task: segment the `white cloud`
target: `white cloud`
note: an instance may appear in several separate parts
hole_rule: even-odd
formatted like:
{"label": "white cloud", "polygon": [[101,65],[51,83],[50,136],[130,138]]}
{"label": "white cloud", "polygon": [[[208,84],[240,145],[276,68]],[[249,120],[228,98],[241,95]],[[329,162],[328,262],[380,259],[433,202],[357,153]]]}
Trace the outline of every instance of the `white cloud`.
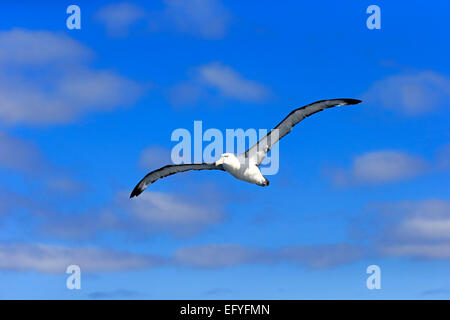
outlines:
{"label": "white cloud", "polygon": [[138,238],[147,237],[151,235],[168,233],[180,237],[186,237],[191,236],[213,225],[220,223],[224,218],[224,206],[218,194],[208,187],[208,197],[204,199],[203,192],[201,202],[198,196],[188,198],[179,193],[172,192],[154,192],[149,189],[136,199],[129,200],[129,192],[120,192],[112,203],[80,212],[61,212],[56,208],[47,208],[40,213],[37,228],[41,235],[59,239],[89,240],[105,234],[119,234],[131,238]]}
{"label": "white cloud", "polygon": [[96,15],[96,19],[105,26],[108,34],[112,36],[125,36],[129,33],[129,28],[140,21],[145,18],[146,14],[145,10],[133,4],[124,2],[122,3],[110,4],[103,7],[98,11]]}
{"label": "white cloud", "polygon": [[440,244],[404,244],[388,246],[383,247],[382,251],[387,255],[391,256],[402,257],[409,257],[421,259],[450,259],[450,243],[444,243]]}
{"label": "white cloud", "polygon": [[258,251],[238,245],[226,244],[210,244],[212,245],[195,246],[182,248],[175,252],[174,258],[178,263],[203,268],[216,268],[248,263],[252,262],[258,255]]}
{"label": "white cloud", "polygon": [[230,18],[230,13],[222,4],[219,0],[165,0],[164,2],[166,6],[162,17],[169,26],[173,27],[177,31],[202,37],[202,38],[213,39],[222,38],[225,34],[229,24]]}
{"label": "white cloud", "polygon": [[264,101],[268,96],[268,89],[264,86],[254,81],[244,79],[243,76],[231,68],[220,63],[211,63],[200,67],[198,75],[200,79],[200,81],[213,88],[218,90],[220,94],[226,97],[242,101],[259,102]]}
{"label": "white cloud", "polygon": [[13,29],[9,31],[0,31],[0,65],[11,64],[18,66],[53,64],[65,63],[72,60],[83,61],[92,58],[93,52],[88,48],[77,41],[67,36],[63,33],[54,33],[46,31],[31,31],[23,29]]}
{"label": "white cloud", "polygon": [[[133,81],[109,71],[100,71],[89,68],[86,63],[88,58],[92,55],[90,50],[78,42],[63,35],[44,31],[14,30],[0,32],[0,95],[2,99],[0,106],[0,122],[12,125],[22,124],[39,125],[70,122],[86,113],[94,111],[108,111],[134,102],[143,93],[143,88]],[[46,66],[51,63],[51,68]]]}
{"label": "white cloud", "polygon": [[46,183],[49,188],[50,189],[54,192],[61,192],[67,194],[72,194],[76,195],[86,190],[88,187],[84,184],[78,181],[73,180],[67,177],[51,177]]}
{"label": "white cloud", "polygon": [[108,34],[112,36],[126,36],[129,32],[130,28],[140,22],[146,22],[148,25],[148,30],[154,32],[167,30],[186,34],[205,39],[219,39],[224,37],[229,26],[231,16],[229,12],[222,4],[220,0],[163,0],[164,7],[162,10],[146,12],[146,10],[133,4],[125,2],[121,3],[106,5],[99,10],[96,15],[96,19],[105,26]]}
{"label": "white cloud", "polygon": [[430,199],[416,202],[403,202],[391,204],[385,204],[382,209],[386,216],[400,217],[400,220],[394,226],[390,225],[391,235],[406,241],[425,240],[450,240],[450,201],[435,199]]}
{"label": "white cloud", "polygon": [[201,98],[205,96],[205,90],[202,86],[197,83],[188,81],[181,83],[177,84],[170,88],[168,96],[169,101],[175,106],[192,106],[196,104]]}
{"label": "white cloud", "polygon": [[[105,209],[91,210],[79,212],[64,213],[57,210],[46,209],[40,211],[37,229],[40,234],[50,238],[65,239],[70,239],[79,241],[84,240],[90,240],[95,239],[98,235],[121,230],[125,226],[122,218],[117,214],[111,211]],[[137,232],[136,227],[133,232]]]}
{"label": "white cloud", "polygon": [[419,237],[436,238],[443,239],[441,238],[446,238],[450,239],[450,216],[446,218],[433,219],[423,218],[415,218],[405,221],[401,227],[403,232],[415,235]]}
{"label": "white cloud", "polygon": [[53,165],[42,153],[40,149],[33,143],[7,134],[4,132],[0,131],[0,169],[6,169],[24,175],[29,178],[33,179],[33,183],[40,183],[44,186],[46,190],[50,190],[53,194],[58,193],[58,195],[78,195],[86,189],[85,185],[67,175],[64,168]]}
{"label": "white cloud", "polygon": [[172,163],[171,158],[171,151],[165,148],[157,146],[153,146],[147,148],[143,150],[140,157],[139,162],[140,167],[147,169],[151,169],[153,170]]}
{"label": "white cloud", "polygon": [[269,88],[255,81],[247,79],[237,71],[230,67],[218,62],[215,62],[197,67],[192,70],[192,79],[173,86],[169,93],[169,99],[175,105],[193,105],[203,98],[210,98],[216,96],[223,98],[246,102],[261,103],[266,101],[271,95]]}
{"label": "white cloud", "polygon": [[398,181],[412,178],[425,172],[427,165],[423,158],[400,151],[392,150],[381,150],[364,153],[355,157],[351,166],[349,169],[338,169],[333,171],[332,176],[333,181],[336,185],[363,184],[377,184]]}
{"label": "white cloud", "polygon": [[5,270],[21,272],[30,271],[64,274],[69,265],[79,265],[82,272],[109,272],[146,269],[165,265],[180,266],[188,266],[196,268],[220,268],[246,264],[262,264],[289,263],[315,269],[335,267],[339,265],[348,264],[360,259],[364,256],[362,249],[353,245],[345,244],[287,247],[278,249],[258,249],[239,245],[227,244],[217,245],[215,244],[180,248],[171,256],[165,257],[133,253],[93,247],[71,247],[59,245],[52,245],[37,243],[12,243],[8,244],[0,244],[0,270]]}
{"label": "white cloud", "polygon": [[400,151],[388,150],[379,151],[371,152],[355,157],[353,164],[352,171],[353,177],[358,181],[371,183],[388,182],[411,178],[422,173],[425,168],[425,162],[420,158]]}
{"label": "white cloud", "polygon": [[446,170],[450,169],[450,143],[445,145],[440,148],[439,149],[437,153],[437,162],[438,166],[442,169],[446,169]]}
{"label": "white cloud", "polygon": [[324,268],[329,268],[344,264],[351,263],[362,258],[365,254],[363,248],[349,244],[341,243],[337,244],[313,245],[292,246],[275,249],[270,249],[256,248],[232,244],[216,244],[188,247],[182,248],[175,252],[174,259],[177,263],[184,265],[201,268],[216,268],[232,266],[244,264],[269,264],[285,262],[304,266],[315,269]]}
{"label": "white cloud", "polygon": [[150,268],[161,264],[163,260],[151,256],[91,247],[68,247],[52,245],[29,243],[30,244],[0,244],[0,269],[18,271],[33,271],[64,274],[68,266],[74,264],[80,266],[82,272],[94,272],[113,271],[134,270]]}
{"label": "white cloud", "polygon": [[383,255],[391,257],[405,257],[421,259],[450,259],[450,202],[446,200],[436,199],[428,199],[419,201],[408,201],[389,203],[381,203],[376,206],[376,216],[369,220],[367,224],[369,229],[374,233],[374,247]]}
{"label": "white cloud", "polygon": [[34,144],[12,136],[0,131],[0,166],[7,169],[27,172],[32,173],[49,169],[49,165],[42,155],[39,149]]}
{"label": "white cloud", "polygon": [[366,251],[362,247],[344,243],[339,243],[335,244],[331,244],[302,246],[295,246],[283,248],[280,253],[284,261],[301,264],[314,269],[331,268],[340,265],[349,264],[364,257]]}
{"label": "white cloud", "polygon": [[155,232],[168,231],[180,235],[190,235],[210,225],[218,223],[223,220],[223,211],[222,207],[210,198],[200,202],[194,201],[194,199],[189,200],[181,195],[147,190],[146,192],[139,196],[139,201],[128,200],[128,193],[123,201],[124,206],[133,217],[133,222],[138,224],[150,231]]}
{"label": "white cloud", "polygon": [[[15,193],[7,189],[0,189],[0,215],[11,215],[15,210],[20,209],[31,206],[31,200],[27,197],[22,196]],[[0,225],[8,221],[5,219],[0,220]]]}
{"label": "white cloud", "polygon": [[365,93],[363,99],[365,102],[400,112],[407,115],[419,115],[424,113],[444,106],[448,106],[448,101],[450,97],[450,79],[444,75],[431,71],[425,71],[413,74],[403,74],[391,76],[383,80],[374,83],[370,89]]}

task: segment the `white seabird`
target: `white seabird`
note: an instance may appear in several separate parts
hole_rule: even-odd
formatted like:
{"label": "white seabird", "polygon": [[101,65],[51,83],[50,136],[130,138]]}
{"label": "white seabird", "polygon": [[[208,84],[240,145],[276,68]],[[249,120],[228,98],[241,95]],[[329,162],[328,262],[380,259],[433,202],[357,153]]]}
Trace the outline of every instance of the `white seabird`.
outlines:
{"label": "white seabird", "polygon": [[279,124],[258,142],[244,153],[240,154],[225,153],[220,156],[219,160],[214,163],[182,164],[176,165],[168,165],[153,171],[148,174],[139,182],[131,193],[130,198],[137,196],[143,192],[148,186],[157,180],[176,173],[193,170],[221,170],[229,173],[238,179],[244,181],[261,186],[268,186],[269,182],[261,173],[258,167],[274,144],[278,142],[283,137],[289,133],[294,126],[307,117],[328,108],[338,106],[359,104],[362,100],[352,99],[332,99],[330,100],[321,100],[294,110]]}

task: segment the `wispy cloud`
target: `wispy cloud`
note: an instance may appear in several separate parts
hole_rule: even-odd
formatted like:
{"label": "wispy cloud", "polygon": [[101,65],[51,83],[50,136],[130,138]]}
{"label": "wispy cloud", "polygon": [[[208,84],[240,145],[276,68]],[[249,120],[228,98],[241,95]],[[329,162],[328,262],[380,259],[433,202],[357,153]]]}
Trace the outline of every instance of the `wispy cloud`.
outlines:
{"label": "wispy cloud", "polygon": [[38,228],[39,233],[48,237],[60,239],[91,240],[103,234],[111,233],[124,235],[130,238],[139,238],[157,234],[166,233],[181,237],[192,236],[203,230],[224,220],[225,216],[224,203],[214,191],[209,189],[209,198],[199,201],[198,197],[187,197],[181,193],[173,192],[153,192],[148,190],[139,197],[138,201],[130,200],[128,192],[121,192],[116,195],[116,199],[110,203],[103,206],[82,211],[60,212],[57,207],[40,210]]}
{"label": "wispy cloud", "polygon": [[222,38],[226,33],[230,20],[231,15],[219,0],[163,0],[166,7],[162,13],[160,24],[160,28],[168,27],[180,32],[197,36],[208,39],[215,39]]}
{"label": "wispy cloud", "polygon": [[350,168],[345,169],[343,168],[330,170],[330,175],[334,184],[338,186],[345,186],[355,184],[380,184],[404,180],[412,178],[422,174],[426,171],[427,165],[426,161],[420,157],[402,151],[392,150],[380,150],[365,153],[354,157]]}
{"label": "wispy cloud", "polygon": [[414,239],[445,240],[450,240],[450,202],[436,199],[413,203],[402,203],[397,205],[395,209],[403,215],[403,220],[399,225],[396,231],[397,235],[405,238]]}
{"label": "wispy cloud", "polygon": [[341,265],[349,264],[355,261],[362,259],[366,254],[365,249],[361,246],[345,243],[334,244],[294,246],[283,248],[280,252],[282,260],[306,266],[313,269],[318,269],[335,267]]}
{"label": "wispy cloud", "polygon": [[422,259],[450,259],[450,243],[440,243],[436,244],[395,244],[388,246],[383,246],[382,251],[385,255],[389,256],[402,257],[406,257]]}
{"label": "wispy cloud", "polygon": [[363,100],[368,103],[395,111],[409,116],[419,115],[448,105],[450,94],[450,80],[447,76],[431,71],[424,71],[416,73],[395,75],[374,83],[370,89],[364,95]]}
{"label": "wispy cloud", "polygon": [[139,162],[139,166],[147,170],[151,169],[153,170],[158,168],[172,163],[171,158],[171,151],[165,148],[157,146],[152,146],[143,150],[140,156]]}
{"label": "wispy cloud", "polygon": [[[6,189],[0,189],[0,215],[11,214],[15,210],[24,208],[24,207],[28,208],[34,206],[31,200],[24,196],[17,194]],[[0,220],[0,224],[7,222],[5,219],[4,220]]]}
{"label": "wispy cloud", "polygon": [[204,268],[216,268],[259,262],[265,258],[266,256],[264,251],[259,249],[245,247],[240,245],[228,244],[210,244],[212,245],[195,246],[182,248],[175,252],[174,257],[177,262],[181,264],[185,264],[190,266]]}
{"label": "wispy cloud", "polygon": [[76,60],[86,61],[92,58],[94,54],[91,50],[77,41],[63,34],[53,33],[48,31],[44,31],[20,29],[12,29],[11,31],[0,31],[0,64],[3,68],[7,64],[11,64],[16,67],[35,66],[40,66],[48,64],[58,64]]}
{"label": "wispy cloud", "polygon": [[343,243],[338,244],[316,245],[307,245],[283,247],[278,249],[270,249],[250,247],[232,244],[209,245],[188,247],[182,248],[175,252],[174,257],[175,261],[183,265],[187,265],[200,268],[218,268],[246,264],[269,264],[285,262],[294,264],[314,269],[329,268],[351,263],[364,257],[366,251],[361,247]]}
{"label": "wispy cloud", "polygon": [[169,93],[169,98],[172,103],[177,106],[192,105],[196,103],[201,99],[210,96],[217,96],[223,98],[246,102],[260,103],[266,101],[271,95],[269,88],[255,81],[244,78],[244,76],[229,66],[223,64],[218,62],[215,62],[197,67],[193,69],[192,76],[190,80],[178,84],[172,87]]}
{"label": "wispy cloud", "polygon": [[0,131],[0,168],[5,168],[11,170],[30,173],[34,173],[42,171],[48,171],[50,166],[49,164],[40,151],[33,143],[23,140]]}
{"label": "wispy cloud", "polygon": [[185,34],[204,39],[220,39],[224,37],[228,29],[231,19],[231,15],[228,9],[224,6],[220,0],[164,0],[162,10],[147,11],[143,8],[128,2],[110,4],[103,7],[96,13],[96,19],[105,26],[107,33],[111,36],[120,37],[128,35],[131,28],[135,25],[142,22],[146,23],[148,32],[170,31]]}
{"label": "wispy cloud", "polygon": [[215,201],[218,197],[214,195],[211,189],[209,199],[202,198],[202,202],[192,198],[189,199],[181,194],[160,192],[147,191],[140,196],[138,201],[130,201],[127,193],[121,202],[122,206],[132,217],[131,223],[139,225],[149,233],[162,232],[168,232],[180,236],[188,236],[194,234],[207,227],[221,222],[224,218],[224,209],[220,201]]}
{"label": "wispy cloud", "polygon": [[118,37],[124,36],[128,35],[130,27],[134,25],[145,18],[146,14],[145,9],[131,3],[123,2],[121,3],[110,4],[101,8],[96,14],[96,19],[105,26],[108,35]]}
{"label": "wispy cloud", "polygon": [[[35,125],[56,124],[69,122],[89,112],[98,111],[109,111],[118,107],[131,104],[143,93],[143,87],[131,80],[110,71],[96,70],[89,67],[87,63],[92,56],[92,51],[77,41],[61,34],[45,31],[35,31],[19,29],[0,32],[0,94],[2,101],[0,108],[0,122],[12,125],[22,124]],[[50,62],[53,68],[45,68]]]}
{"label": "wispy cloud", "polygon": [[268,89],[264,86],[254,81],[245,79],[242,75],[230,67],[217,62],[215,63],[211,63],[200,67],[198,74],[200,81],[206,85],[217,90],[222,95],[226,97],[238,100],[258,102],[265,100],[268,95]]}
{"label": "wispy cloud", "polygon": [[[378,204],[375,208],[381,213],[384,220],[389,219],[393,219],[386,225],[389,226],[390,234],[398,238],[409,240],[414,239],[429,239],[427,240],[438,239],[443,240],[449,238],[448,232],[450,227],[447,221],[450,219],[450,202],[445,200],[435,199],[430,199],[419,201],[408,201],[389,203],[384,203]],[[395,221],[397,223],[391,223]]]}
{"label": "wispy cloud", "polygon": [[3,169],[22,175],[36,183],[41,184],[45,189],[50,191],[54,194],[63,195],[77,195],[86,190],[87,186],[74,179],[68,174],[66,169],[53,164],[41,151],[34,143],[8,134],[4,132],[0,131],[0,170]]}
{"label": "wispy cloud", "polygon": [[55,193],[66,194],[78,195],[88,189],[87,185],[73,179],[66,177],[57,176],[55,177],[50,177],[46,183],[47,187]]}
{"label": "wispy cloud", "polygon": [[389,257],[398,257],[422,259],[450,259],[450,202],[446,200],[436,199],[426,199],[428,200],[380,203],[372,205],[372,210],[368,211],[362,220],[358,221],[358,227],[364,230],[365,238],[371,238],[373,247],[379,254]]}
{"label": "wispy cloud", "polygon": [[450,169],[450,143],[449,143],[439,148],[439,150],[437,152],[437,164],[439,168],[446,170]]}
{"label": "wispy cloud", "polygon": [[[80,241],[83,240],[92,240],[100,235],[110,232],[117,232],[125,227],[123,223],[123,218],[118,214],[107,209],[100,208],[96,210],[92,209],[79,212],[75,211],[67,212],[60,212],[55,208],[45,209],[39,211],[39,218],[37,222],[37,228],[39,235],[54,239],[68,239]],[[35,210],[33,213],[36,214]]]}
{"label": "wispy cloud", "polygon": [[[214,244],[181,248],[170,255],[165,256],[133,253],[93,247],[74,247],[36,243],[10,243],[8,244],[0,244],[0,270],[7,270],[20,272],[31,271],[63,274],[68,266],[73,264],[79,266],[83,272],[110,272],[130,270],[139,270],[170,265],[178,267],[209,268],[219,268],[236,266],[246,264],[259,265],[279,263],[288,263],[313,269],[331,268],[356,261],[364,257],[364,250],[360,247],[344,243],[327,245],[301,246],[285,247],[278,249],[270,249],[247,247],[239,245],[229,244],[216,245]],[[114,291],[116,292],[97,292],[90,294],[92,298],[103,299],[128,295],[129,292]]]}
{"label": "wispy cloud", "polygon": [[74,264],[79,266],[83,272],[116,271],[145,269],[160,265],[163,261],[162,259],[148,255],[137,254],[121,251],[117,251],[92,247],[70,247],[42,244],[31,243],[17,244],[0,244],[0,269],[16,271],[33,271],[64,274],[68,266]]}

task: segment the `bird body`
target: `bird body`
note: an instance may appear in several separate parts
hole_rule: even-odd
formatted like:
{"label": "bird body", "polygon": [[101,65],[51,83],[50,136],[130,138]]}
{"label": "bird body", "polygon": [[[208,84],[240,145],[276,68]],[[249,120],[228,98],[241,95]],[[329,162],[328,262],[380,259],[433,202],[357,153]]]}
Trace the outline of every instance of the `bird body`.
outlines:
{"label": "bird body", "polygon": [[240,180],[244,181],[261,186],[265,186],[269,185],[269,181],[264,177],[255,162],[241,154],[239,155],[235,155],[231,153],[223,153],[220,158],[215,164],[218,165],[223,165],[224,170],[226,171],[236,178]]}
{"label": "bird body", "polygon": [[259,166],[270,150],[279,140],[290,132],[294,126],[307,117],[328,108],[339,106],[359,104],[362,100],[352,99],[331,99],[318,101],[294,110],[271,131],[253,146],[244,153],[240,154],[225,153],[214,163],[183,164],[175,165],[168,165],[153,171],[146,175],[136,186],[131,193],[130,198],[137,196],[143,192],[148,186],[157,180],[176,173],[194,170],[220,170],[228,172],[237,179],[261,186],[268,186],[269,182],[262,174],[259,169]]}

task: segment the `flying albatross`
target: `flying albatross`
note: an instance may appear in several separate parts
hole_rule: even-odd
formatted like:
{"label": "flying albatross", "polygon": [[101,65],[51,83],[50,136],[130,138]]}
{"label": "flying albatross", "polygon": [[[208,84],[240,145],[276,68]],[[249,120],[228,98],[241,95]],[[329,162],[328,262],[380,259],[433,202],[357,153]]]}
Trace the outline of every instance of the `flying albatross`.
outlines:
{"label": "flying albatross", "polygon": [[180,164],[176,165],[167,165],[161,168],[148,173],[136,186],[132,192],[130,198],[140,195],[149,185],[162,178],[181,172],[193,170],[220,170],[228,172],[236,178],[247,182],[261,186],[268,186],[269,182],[261,173],[258,167],[274,144],[275,144],[283,137],[289,133],[294,126],[307,117],[328,108],[339,106],[359,104],[362,100],[352,99],[332,99],[318,101],[294,110],[271,131],[253,146],[244,153],[240,154],[225,153],[220,156],[219,160],[214,163]]}

